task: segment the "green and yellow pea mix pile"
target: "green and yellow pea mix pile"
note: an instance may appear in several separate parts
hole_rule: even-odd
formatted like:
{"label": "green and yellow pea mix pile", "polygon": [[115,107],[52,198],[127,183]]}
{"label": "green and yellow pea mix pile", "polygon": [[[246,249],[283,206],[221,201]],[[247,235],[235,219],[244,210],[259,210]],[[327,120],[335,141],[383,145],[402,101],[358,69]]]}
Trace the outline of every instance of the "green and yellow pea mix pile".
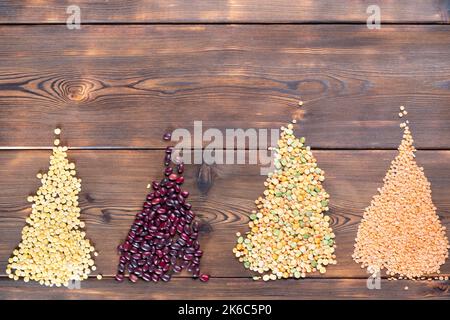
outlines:
{"label": "green and yellow pea mix pile", "polygon": [[[328,210],[329,196],[322,186],[324,179],[324,171],[319,168],[309,146],[305,146],[305,138],[295,138],[293,131],[293,125],[289,123],[288,127],[282,127],[274,162],[275,170],[269,174],[265,184],[264,197],[259,197],[255,202],[258,210],[251,212],[249,225],[250,231],[244,236],[238,233],[237,244],[233,249],[233,253],[245,267],[262,275],[263,281],[287,278],[305,278],[307,273],[318,271],[324,274],[328,265],[336,264],[335,247],[335,236],[330,225],[330,218],[323,213]],[[254,280],[262,278],[255,275]]]}
{"label": "green and yellow pea mix pile", "polygon": [[[95,268],[93,257],[97,255],[94,248],[85,237],[84,222],[80,221],[80,209],[78,205],[78,195],[81,189],[81,179],[76,178],[75,163],[69,163],[67,156],[67,146],[59,146],[60,142],[58,138],[54,140],[53,154],[50,158],[50,164],[48,172],[44,174],[38,173],[37,178],[41,180],[41,185],[34,196],[29,196],[28,201],[32,203],[32,213],[26,220],[27,224],[22,231],[22,240],[17,249],[15,249],[7,267],[6,272],[11,279],[18,280],[21,276],[25,282],[32,280],[47,286],[69,286],[70,281],[80,281],[86,279]],[[61,129],[55,129],[56,136],[61,133]]]}

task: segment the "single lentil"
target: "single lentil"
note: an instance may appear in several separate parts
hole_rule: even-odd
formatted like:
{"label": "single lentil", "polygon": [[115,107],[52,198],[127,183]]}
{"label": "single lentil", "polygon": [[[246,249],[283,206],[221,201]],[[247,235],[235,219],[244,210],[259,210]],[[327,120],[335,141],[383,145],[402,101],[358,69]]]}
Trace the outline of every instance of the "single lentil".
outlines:
{"label": "single lentil", "polygon": [[439,273],[440,266],[445,263],[450,248],[445,227],[441,225],[436,209],[432,201],[430,184],[425,175],[423,168],[418,166],[415,160],[415,149],[411,132],[408,125],[404,122],[401,126],[403,130],[403,138],[398,149],[398,154],[393,161],[383,181],[384,185],[374,197],[370,205],[365,211],[357,233],[353,258],[358,263],[370,273],[375,274],[383,269],[387,269],[387,274],[408,279],[416,279],[430,274]]}

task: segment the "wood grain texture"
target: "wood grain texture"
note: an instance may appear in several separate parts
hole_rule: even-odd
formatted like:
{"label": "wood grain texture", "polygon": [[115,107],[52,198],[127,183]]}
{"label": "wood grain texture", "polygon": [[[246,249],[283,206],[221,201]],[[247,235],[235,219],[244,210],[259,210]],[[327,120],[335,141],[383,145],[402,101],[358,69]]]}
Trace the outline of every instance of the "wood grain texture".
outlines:
{"label": "wood grain texture", "polygon": [[[432,185],[434,201],[443,224],[450,228],[450,166],[450,0],[387,0],[375,2],[367,0],[324,1],[230,0],[173,0],[89,1],[85,0],[13,1],[0,0],[0,236],[0,299],[397,299],[450,299],[449,281],[382,281],[382,290],[367,290],[367,274],[351,258],[354,240],[363,212],[378,188],[395,153],[395,149],[402,138],[397,115],[400,104],[407,106],[414,138],[419,151],[417,157]],[[185,186],[191,193],[190,198],[201,225],[200,240],[205,253],[201,268],[213,277],[207,285],[178,274],[170,283],[116,283],[113,279],[118,258],[115,248],[125,236],[147,193],[146,183],[161,177],[163,150],[162,133],[178,128],[193,130],[193,121],[203,120],[203,129],[215,128],[224,134],[227,128],[277,129],[294,118],[298,120],[296,134],[305,135],[326,175],[325,188],[331,194],[330,214],[337,241],[337,265],[329,267],[325,275],[315,274],[306,279],[265,283],[252,281],[251,274],[232,255],[236,231],[245,232],[254,201],[264,189],[259,165],[187,165]],[[5,277],[6,261],[20,240],[20,233],[30,212],[26,197],[40,186],[35,173],[47,169],[50,151],[46,150],[52,142],[52,131],[57,125],[63,128],[62,139],[73,148],[69,153],[83,181],[80,204],[88,235],[100,253],[97,262],[98,272],[106,276],[102,282],[92,278],[82,283],[82,289],[44,288],[33,283],[14,282]],[[382,30],[370,30],[366,28],[367,7],[373,3],[381,7]],[[81,6],[82,30],[68,30],[65,25],[68,5]],[[449,261],[441,268],[443,275],[450,275]],[[306,103],[298,109],[300,99]]]}
{"label": "wood grain texture", "polygon": [[[135,214],[140,208],[147,193],[146,185],[153,179],[161,177],[162,166],[161,159],[163,151],[70,151],[69,156],[77,165],[77,172],[82,181],[82,192],[80,196],[80,206],[82,210],[82,219],[86,222],[87,237],[92,240],[100,254],[97,261],[98,272],[110,276],[115,274],[118,258],[116,247],[125,238]],[[253,276],[234,257],[231,251],[235,243],[237,231],[246,232],[249,213],[254,207],[254,201],[263,191],[264,176],[260,175],[260,167],[256,165],[214,165],[208,169],[199,165],[188,165],[186,172],[186,189],[191,192],[191,202],[201,224],[200,241],[205,253],[202,262],[202,269],[215,277],[248,277]],[[351,278],[367,278],[366,272],[351,259],[357,228],[364,210],[379,187],[390,162],[396,154],[392,151],[315,151],[319,166],[326,171],[325,187],[331,197],[330,214],[333,228],[336,234],[338,265],[328,267],[326,275],[313,274],[314,277]],[[46,170],[49,155],[48,151],[1,151],[0,156],[0,231],[2,238],[0,245],[0,275],[5,276],[6,260],[19,242],[21,230],[30,211],[26,198],[38,188],[40,182],[34,177],[39,170]],[[417,157],[419,164],[423,165],[432,185],[434,201],[443,224],[450,228],[450,204],[447,187],[450,182],[450,151],[420,151]],[[450,274],[449,261],[440,269],[445,274]],[[209,178],[205,179],[201,173],[209,170]]]}
{"label": "wood grain texture", "polygon": [[384,0],[375,2],[368,0],[323,1],[255,0],[239,0],[235,1],[215,0],[191,0],[187,1],[179,0],[143,0],[121,1],[117,0],[103,1],[82,0],[70,1],[66,0],[32,1],[0,0],[0,23],[65,23],[68,16],[66,10],[69,5],[78,5],[81,10],[82,23],[173,23],[202,23],[206,22],[241,23],[257,22],[284,23],[350,22],[365,23],[369,15],[367,8],[371,5],[376,4],[380,6],[382,22],[389,23],[415,23],[419,22],[440,23],[448,23],[450,7],[448,0]]}
{"label": "wood grain texture", "polygon": [[[134,284],[127,281],[123,283],[118,283],[111,279],[104,279],[100,281],[93,279],[82,281],[80,289],[52,288],[43,288],[37,284],[11,281],[3,278],[0,282],[0,299],[128,299],[151,300],[174,299],[198,299],[202,300],[223,299],[239,300],[246,299],[268,300],[279,299],[294,300],[326,299],[449,299],[450,293],[448,281],[395,281],[381,280],[381,290],[367,290],[366,279],[309,279],[276,281],[264,283],[247,279],[226,278],[212,279],[207,284],[190,279],[175,278],[168,283],[152,283],[138,282]],[[408,286],[408,290],[404,290],[405,286]]]}
{"label": "wood grain texture", "polygon": [[[216,128],[224,133],[226,128],[278,128],[295,117],[300,120],[298,134],[305,134],[314,148],[396,148],[399,135],[398,106],[407,105],[418,148],[450,148],[450,26],[390,26],[373,32],[360,25],[205,25],[185,26],[85,26],[79,31],[68,30],[65,26],[0,26],[0,147],[37,147],[48,144],[48,134],[57,124],[63,127],[65,136],[72,147],[154,148],[162,146],[161,136],[163,132],[177,128],[192,129],[194,120],[203,120],[203,129]],[[305,100],[305,106],[298,108],[298,99]]]}

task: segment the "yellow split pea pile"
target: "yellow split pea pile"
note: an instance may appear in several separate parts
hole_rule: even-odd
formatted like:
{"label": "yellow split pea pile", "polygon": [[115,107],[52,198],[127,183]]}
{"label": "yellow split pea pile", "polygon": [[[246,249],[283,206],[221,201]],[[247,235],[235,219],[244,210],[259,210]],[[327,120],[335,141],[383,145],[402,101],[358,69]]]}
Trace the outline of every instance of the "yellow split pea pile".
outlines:
{"label": "yellow split pea pile", "polygon": [[[325,274],[327,265],[336,264],[334,234],[330,226],[330,218],[322,213],[328,210],[329,195],[325,191],[322,186],[324,179],[324,171],[319,168],[309,146],[304,146],[305,138],[297,139],[293,133],[293,127],[291,123],[286,127],[281,127],[282,131],[274,161],[275,171],[269,174],[265,184],[264,198],[260,197],[255,201],[258,210],[251,213],[249,222],[250,232],[245,236],[238,235],[237,244],[233,250],[234,254],[245,267],[253,271],[263,274],[263,281],[293,277],[298,278],[305,277],[306,273],[318,271]],[[254,277],[255,281],[261,277]]]}
{"label": "yellow split pea pile", "polygon": [[[445,263],[448,253],[449,244],[446,235],[446,228],[442,226],[436,213],[436,209],[432,202],[430,184],[424,174],[423,169],[416,164],[412,137],[407,121],[400,125],[404,132],[402,141],[398,149],[399,153],[393,161],[384,179],[384,185],[379,191],[379,195],[375,195],[370,206],[366,209],[361,223],[358,230],[353,257],[356,262],[361,264],[362,268],[366,267],[369,273],[375,275],[386,267],[388,276],[413,279],[439,272],[440,266]],[[407,114],[401,106],[402,116]]]}
{"label": "yellow split pea pile", "polygon": [[[47,286],[68,286],[71,281],[80,281],[87,278],[91,270],[95,270],[94,261],[90,254],[97,255],[94,248],[85,237],[85,232],[81,230],[84,226],[84,222],[79,221],[80,211],[78,204],[78,194],[81,189],[81,179],[76,178],[75,165],[67,160],[67,147],[59,146],[59,139],[55,139],[54,143],[53,154],[50,158],[50,166],[47,174],[37,174],[42,184],[34,196],[29,196],[27,201],[32,202],[32,214],[26,219],[27,224],[22,231],[22,240],[10,259],[6,271],[10,278],[17,280],[21,277],[27,282],[33,280]],[[55,134],[60,135],[60,129],[56,129]]]}

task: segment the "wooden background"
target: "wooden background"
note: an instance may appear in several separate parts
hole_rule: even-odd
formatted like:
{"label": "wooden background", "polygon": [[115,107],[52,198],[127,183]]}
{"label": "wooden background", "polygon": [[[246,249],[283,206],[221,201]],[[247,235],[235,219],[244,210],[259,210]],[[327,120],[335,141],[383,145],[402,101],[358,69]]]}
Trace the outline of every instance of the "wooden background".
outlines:
{"label": "wooden background", "polygon": [[[417,159],[432,183],[433,199],[443,223],[450,228],[450,1],[376,1],[381,8],[382,30],[368,30],[366,8],[374,1],[199,0],[91,1],[0,1],[0,299],[55,298],[82,299],[253,298],[257,299],[366,298],[417,298],[450,299],[449,281],[382,281],[381,290],[367,290],[366,284],[367,273],[351,260],[354,239],[363,211],[379,187],[401,137],[397,113],[400,105],[407,106],[413,134],[418,148]],[[203,128],[277,128],[294,118],[298,119],[296,134],[305,135],[326,175],[325,188],[331,194],[330,213],[337,238],[337,265],[329,267],[325,275],[309,275],[307,279],[256,283],[231,252],[237,231],[245,232],[253,202],[265,189],[258,165],[189,165],[186,174],[186,187],[191,191],[192,202],[201,222],[201,244],[205,251],[201,268],[213,276],[207,284],[192,280],[185,275],[178,276],[169,283],[117,283],[112,279],[118,259],[115,249],[124,237],[147,192],[146,183],[161,176],[164,143],[161,134],[178,127],[192,129],[194,120],[203,120]],[[80,205],[88,236],[101,254],[97,259],[98,271],[104,275],[102,282],[93,278],[83,282],[80,290],[47,287],[8,280],[4,273],[7,259],[20,240],[20,233],[30,212],[26,197],[38,188],[36,173],[47,168],[55,126],[63,128],[62,140],[70,146],[69,157],[76,163],[79,176],[83,181]],[[82,23],[81,30],[68,30],[65,24],[67,5],[80,5]],[[450,275],[450,261],[441,268],[444,275]],[[299,99],[306,101],[302,108],[296,107]]]}

